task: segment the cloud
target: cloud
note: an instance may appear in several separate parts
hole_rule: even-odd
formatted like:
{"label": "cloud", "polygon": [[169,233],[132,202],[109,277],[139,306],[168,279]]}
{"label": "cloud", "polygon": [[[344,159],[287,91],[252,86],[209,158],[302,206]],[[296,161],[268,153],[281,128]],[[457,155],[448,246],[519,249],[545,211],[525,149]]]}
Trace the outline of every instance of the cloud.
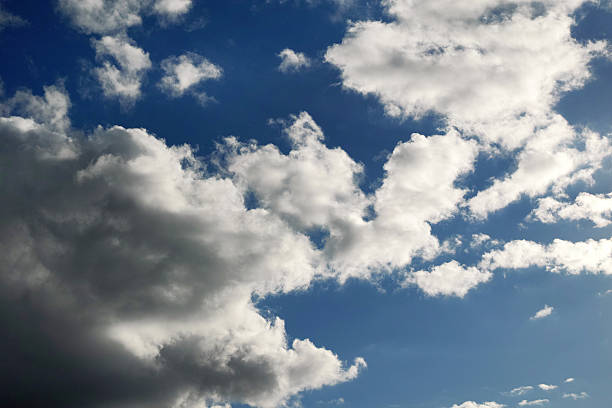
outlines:
{"label": "cloud", "polygon": [[329,47],[324,58],[340,70],[344,87],[360,93],[378,97],[389,115],[419,117],[431,111],[442,114],[450,126],[479,138],[484,149],[494,153],[490,145],[499,146],[517,159],[514,170],[471,198],[468,204],[471,215],[481,219],[523,197],[537,197],[545,194],[551,189],[556,195],[576,181],[592,181],[592,174],[600,168],[603,159],[612,153],[607,139],[588,131],[578,132],[561,117],[552,111],[563,92],[580,88],[590,78],[589,63],[595,56],[605,55],[606,42],[579,43],[570,36],[574,22],[573,12],[588,0],[547,0],[543,2],[490,0],[475,2],[390,0],[384,3],[390,21],[360,21],[351,24],[342,42]]}
{"label": "cloud", "polygon": [[472,234],[470,244],[470,248],[474,249],[483,247],[484,246],[496,246],[500,244],[500,240],[493,239],[487,234],[481,233],[476,234]]}
{"label": "cloud", "polygon": [[[550,315],[552,312],[554,308],[549,306],[546,306],[545,308],[539,311],[538,312],[534,317],[536,319],[542,318]],[[557,385],[539,384],[538,387],[543,390],[548,391],[554,390],[555,389],[559,387]]]}
{"label": "cloud", "polygon": [[131,27],[140,26],[144,15],[155,14],[172,21],[188,12],[192,6],[192,0],[73,0],[59,0],[58,7],[59,11],[69,18],[72,24],[86,34],[112,35],[123,34]]}
{"label": "cloud", "polygon": [[563,398],[570,398],[574,400],[584,399],[589,398],[589,396],[586,392],[583,392],[579,393],[567,393],[563,395]]}
{"label": "cloud", "polygon": [[281,62],[278,68],[278,70],[284,73],[295,72],[308,67],[311,65],[310,59],[304,55],[306,54],[299,52],[295,52],[293,49],[286,48],[279,52],[278,57],[281,58]]}
{"label": "cloud", "polygon": [[571,383],[575,381],[575,379],[570,377],[570,378],[565,379],[564,382],[565,383]]}
{"label": "cloud", "polygon": [[534,266],[543,267],[550,271],[558,273],[563,272],[575,275],[583,272],[597,274],[612,274],[612,239],[602,239],[598,241],[591,239],[581,242],[573,242],[557,239],[550,244],[544,245],[530,241],[522,240],[507,242],[502,249],[491,251],[483,255],[482,259],[479,265],[481,269],[493,270],[501,268],[508,269],[522,269]]}
{"label": "cloud", "polygon": [[467,401],[459,405],[455,404],[450,408],[503,408],[505,405],[494,402],[488,402],[478,403],[471,401]]}
{"label": "cloud", "polygon": [[171,19],[176,19],[181,16],[187,13],[191,9],[192,5],[192,0],[157,0],[154,5],[153,9],[156,13],[160,15],[165,16]]}
{"label": "cloud", "polygon": [[[530,320],[538,320],[547,317],[551,315],[554,309],[554,307],[546,305],[542,309],[537,311],[534,316],[531,317]],[[556,388],[557,386],[548,385],[544,384],[541,384],[537,386],[539,387],[539,388],[544,390],[548,390]]]}
{"label": "cloud", "polygon": [[58,87],[45,89],[45,98],[32,97],[21,117],[9,112],[0,118],[0,162],[6,163],[1,184],[0,237],[6,255],[0,261],[0,325],[11,328],[11,335],[0,338],[0,347],[8,353],[0,379],[4,386],[3,400],[13,406],[115,407],[159,405],[188,407],[220,405],[233,401],[268,408],[277,407],[301,391],[352,380],[367,364],[359,357],[350,366],[341,362],[337,355],[305,338],[288,342],[283,320],[261,316],[251,298],[307,287],[321,269],[319,258],[309,239],[267,209],[246,209],[242,193],[229,178],[209,174],[190,146],[169,146],[143,129],[128,129],[118,126],[99,128],[88,134],[65,127],[68,98],[57,97]]}
{"label": "cloud", "polygon": [[182,55],[170,57],[163,60],[161,64],[164,74],[158,86],[172,97],[180,97],[189,91],[203,102],[210,99],[205,92],[197,90],[200,84],[208,80],[219,79],[222,75],[222,69],[205,58],[195,53],[187,53]]}
{"label": "cloud", "polygon": [[530,391],[534,389],[534,387],[532,386],[519,386],[521,387],[517,387],[509,391],[507,394],[514,396],[520,396],[525,394]]}
{"label": "cloud", "polygon": [[499,210],[524,196],[535,197],[547,193],[549,189],[558,194],[562,193],[566,187],[579,181],[593,183],[593,173],[601,167],[604,159],[612,153],[612,146],[607,138],[587,130],[578,133],[561,117],[556,115],[542,128],[535,133],[516,157],[516,170],[502,179],[495,180],[491,186],[484,190],[480,191],[469,201],[468,206],[472,214],[478,218],[482,219],[487,217],[489,213]]}
{"label": "cloud", "polygon": [[468,291],[485,282],[491,279],[492,275],[489,271],[482,271],[475,267],[464,267],[454,260],[444,264],[436,266],[430,271],[424,271],[422,270],[408,273],[402,285],[416,285],[429,296],[456,296],[462,298],[466,295]]}
{"label": "cloud", "polygon": [[244,193],[253,193],[261,206],[284,219],[299,230],[306,232],[321,228],[328,234],[324,242],[323,252],[332,271],[342,281],[352,277],[368,277],[383,270],[395,269],[408,266],[415,255],[431,259],[441,252],[440,243],[432,234],[430,223],[437,223],[452,216],[456,213],[466,191],[455,186],[456,179],[472,170],[477,150],[475,142],[463,140],[457,133],[427,137],[414,133],[410,141],[398,144],[384,165],[385,175],[379,188],[371,195],[364,194],[357,184],[364,168],[339,148],[329,149],[323,143],[323,132],[307,113],[302,113],[284,130],[293,147],[287,155],[283,154],[273,145],[259,146],[255,143],[243,144],[231,138],[226,141],[228,167]]}
{"label": "cloud", "polygon": [[580,87],[590,76],[588,65],[591,58],[605,48],[605,42],[580,44],[571,37],[572,12],[584,2],[580,0],[549,0],[538,3],[543,10],[536,9],[530,0],[513,1],[514,7],[501,0],[488,0],[475,3],[443,0],[416,2],[405,0],[392,0],[385,3],[387,12],[392,21],[362,21],[353,23],[342,42],[327,49],[326,60],[340,69],[344,86],[360,93],[376,95],[385,106],[389,114],[419,116],[429,111],[436,111],[448,117],[451,123],[479,134],[485,139],[516,147],[531,133],[534,123],[550,111],[561,92]]}
{"label": "cloud", "polygon": [[152,66],[148,53],[135,45],[129,38],[122,36],[113,37],[111,36],[105,36],[98,40],[93,40],[92,43],[95,49],[97,59],[102,62],[102,66],[94,68],[94,74],[97,78],[102,88],[104,95],[109,98],[116,97],[125,103],[130,104],[140,98],[142,82],[146,73]]}
{"label": "cloud", "polygon": [[608,194],[592,194],[583,192],[578,195],[573,203],[563,202],[559,201],[552,197],[541,198],[538,202],[538,207],[532,211],[528,218],[546,223],[556,223],[559,219],[572,220],[576,220],[587,219],[593,222],[597,228],[602,228],[612,223],[612,193]]}
{"label": "cloud", "polygon": [[526,401],[528,400],[523,400],[518,403],[519,406],[541,406],[549,403],[550,401],[547,399],[537,399],[539,400]]}
{"label": "cloud", "polygon": [[20,27],[30,24],[26,20],[5,10],[0,3],[0,32],[7,28]]}

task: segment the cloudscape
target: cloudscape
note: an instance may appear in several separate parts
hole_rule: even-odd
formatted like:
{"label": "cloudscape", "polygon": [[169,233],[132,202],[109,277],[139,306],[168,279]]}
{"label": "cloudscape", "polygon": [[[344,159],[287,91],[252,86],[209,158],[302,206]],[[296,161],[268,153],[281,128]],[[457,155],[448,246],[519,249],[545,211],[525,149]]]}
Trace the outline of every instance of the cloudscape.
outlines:
{"label": "cloudscape", "polygon": [[612,405],[612,53],[612,3],[600,0],[0,0],[0,275],[0,405],[9,407],[150,408],[491,408],[512,407],[599,408]]}

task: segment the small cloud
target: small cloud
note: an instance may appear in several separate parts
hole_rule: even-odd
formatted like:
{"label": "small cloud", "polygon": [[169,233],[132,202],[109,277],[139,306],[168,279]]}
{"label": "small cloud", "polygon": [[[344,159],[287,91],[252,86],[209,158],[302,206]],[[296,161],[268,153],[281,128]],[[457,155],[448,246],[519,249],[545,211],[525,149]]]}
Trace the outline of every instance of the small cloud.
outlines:
{"label": "small cloud", "polygon": [[563,398],[572,398],[573,400],[584,399],[589,397],[589,396],[586,392],[583,392],[579,393],[567,393],[563,395]]}
{"label": "small cloud", "polygon": [[158,87],[174,98],[182,96],[188,92],[194,95],[200,102],[203,105],[212,100],[204,91],[198,90],[201,84],[206,81],[219,79],[222,75],[222,69],[205,58],[198,54],[190,52],[177,57],[174,56],[164,59],[161,64],[164,74]]}
{"label": "small cloud", "polygon": [[553,390],[559,387],[557,385],[539,384],[538,387],[543,390],[548,391],[549,391]]}
{"label": "small cloud", "polygon": [[544,305],[546,306],[542,309],[536,312],[536,314],[529,319],[532,320],[536,320],[541,319],[547,317],[551,315],[554,309],[554,307],[548,305]]}
{"label": "small cloud", "polygon": [[547,399],[538,399],[540,400],[535,400],[531,401],[523,400],[517,404],[520,406],[541,406],[549,403],[550,401]]}
{"label": "small cloud", "polygon": [[28,25],[28,22],[22,18],[16,15],[12,14],[7,11],[3,9],[2,5],[0,5],[0,31],[2,31],[6,28],[13,27],[20,27]]}
{"label": "small cloud", "polygon": [[532,386],[521,386],[513,389],[506,393],[507,395],[516,396],[521,396],[534,389],[534,387]]}
{"label": "small cloud", "polygon": [[278,70],[284,73],[296,72],[311,65],[310,59],[300,52],[296,52],[292,49],[286,48],[279,53],[278,56],[281,60]]}
{"label": "small cloud", "polygon": [[565,379],[564,382],[565,383],[570,383],[575,381],[575,379],[570,377],[570,378]]}
{"label": "small cloud", "polygon": [[326,401],[317,401],[317,404],[321,405],[325,405],[338,406],[344,405],[345,401],[344,398],[340,397],[339,398]]}

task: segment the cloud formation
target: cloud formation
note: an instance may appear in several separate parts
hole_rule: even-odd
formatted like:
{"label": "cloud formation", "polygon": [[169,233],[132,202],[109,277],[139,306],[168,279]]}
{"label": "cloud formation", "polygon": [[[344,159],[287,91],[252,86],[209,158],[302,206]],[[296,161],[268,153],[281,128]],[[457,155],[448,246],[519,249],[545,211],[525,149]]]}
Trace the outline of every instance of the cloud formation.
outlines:
{"label": "cloud formation", "polygon": [[608,226],[612,221],[612,193],[606,194],[592,194],[585,192],[580,192],[573,203],[559,201],[552,197],[548,197],[538,200],[538,207],[534,209],[530,215],[530,219],[539,221],[545,223],[554,223],[561,219],[568,220],[580,220],[584,219],[589,220],[598,228],[602,228]]}
{"label": "cloud formation", "polygon": [[306,57],[304,53],[298,52],[288,48],[284,48],[278,55],[281,60],[278,70],[284,73],[295,72],[305,68],[309,67],[311,63],[308,57]]}
{"label": "cloud formation", "polygon": [[600,273],[608,275],[612,274],[612,240],[608,239],[595,240],[591,239],[581,242],[573,242],[556,239],[551,244],[545,245],[530,241],[518,240],[506,243],[502,249],[491,251],[483,255],[480,267],[487,270],[504,269],[522,269],[535,266],[545,268],[550,271],[559,273],[564,272],[569,274],[592,273],[596,274]]}
{"label": "cloud formation", "polygon": [[526,400],[523,400],[518,403],[519,406],[542,406],[549,403],[551,401],[547,399],[537,399],[539,400],[534,400],[530,401]]}
{"label": "cloud formation", "polygon": [[482,271],[475,267],[466,267],[453,260],[441,265],[435,266],[429,271],[418,271],[408,273],[403,283],[404,286],[409,285],[416,285],[429,296],[454,296],[462,298],[466,295],[468,291],[482,283],[486,282],[491,279],[492,275],[489,271]]}
{"label": "cloud formation", "polygon": [[103,92],[106,97],[117,97],[126,103],[130,104],[140,98],[142,82],[145,74],[152,66],[148,53],[135,45],[129,38],[122,36],[105,36],[98,40],[92,40],[96,53],[96,58],[102,62],[102,66],[94,69],[94,72],[102,88]]}
{"label": "cloud formation", "polygon": [[197,53],[187,53],[182,55],[170,57],[163,60],[161,64],[164,74],[159,85],[160,89],[165,90],[171,97],[179,97],[188,92],[192,93],[202,104],[211,99],[204,91],[199,90],[199,86],[205,81],[219,79],[222,75],[222,69]]}
{"label": "cloud formation", "polygon": [[11,328],[11,335],[0,340],[2,348],[10,351],[2,376],[4,401],[16,406],[93,406],[98,403],[110,407],[156,404],[187,407],[234,401],[267,408],[275,407],[302,391],[354,379],[366,363],[359,357],[348,367],[331,351],[314,345],[309,339],[288,342],[282,320],[262,317],[252,302],[252,296],[285,292],[308,286],[321,268],[314,248],[306,236],[293,230],[277,216],[263,209],[246,210],[242,194],[230,179],[206,174],[205,166],[188,146],[169,146],[143,129],[98,128],[88,135],[65,128],[66,119],[58,119],[70,103],[58,96],[59,88],[48,87],[44,99],[32,96],[32,101],[22,103],[32,115],[0,117],[0,163],[11,163],[3,169],[0,237],[7,254],[0,262],[1,324]]}

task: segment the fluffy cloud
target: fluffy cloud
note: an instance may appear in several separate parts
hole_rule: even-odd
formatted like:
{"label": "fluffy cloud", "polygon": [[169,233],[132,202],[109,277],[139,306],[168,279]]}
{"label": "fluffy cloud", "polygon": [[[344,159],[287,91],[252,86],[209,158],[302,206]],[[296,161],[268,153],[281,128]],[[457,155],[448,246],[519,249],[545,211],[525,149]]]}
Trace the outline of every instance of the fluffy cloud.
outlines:
{"label": "fluffy cloud", "polygon": [[282,73],[294,72],[298,71],[302,69],[310,66],[310,60],[306,57],[304,53],[298,52],[288,48],[284,48],[278,55],[279,58],[281,58],[281,62],[278,68]]}
{"label": "fluffy cloud", "polygon": [[429,296],[456,296],[462,298],[466,295],[469,290],[476,287],[481,283],[487,282],[493,275],[487,271],[482,271],[475,267],[464,267],[454,260],[435,267],[430,271],[418,271],[409,273],[404,281],[403,285],[416,285]]}
{"label": "fluffy cloud", "polygon": [[[539,318],[549,316],[554,308],[547,306],[546,307],[537,313],[536,312],[537,317],[540,313],[540,317],[535,318]],[[555,389],[559,387],[556,385],[543,384],[539,384],[538,387],[543,390],[548,391],[554,390]]]}
{"label": "fluffy cloud", "polygon": [[530,401],[526,400],[523,400],[518,403],[519,406],[541,406],[549,403],[550,401],[547,399],[537,399],[539,400],[534,400]]}
{"label": "fluffy cloud", "polygon": [[503,408],[504,406],[505,405],[501,404],[494,402],[483,402],[482,404],[471,401],[467,401],[459,405],[455,404],[450,408]]}
{"label": "fluffy cloud", "polygon": [[612,193],[608,194],[592,194],[583,192],[578,195],[573,203],[563,202],[559,201],[552,197],[543,198],[538,201],[538,207],[533,210],[529,218],[533,219],[546,223],[553,223],[560,219],[573,220],[587,219],[593,222],[597,228],[602,228],[612,223]]}
{"label": "fluffy cloud", "polygon": [[560,192],[568,185],[579,180],[590,181],[594,171],[600,168],[602,159],[611,153],[608,140],[590,132],[577,132],[561,117],[553,113],[552,108],[563,92],[581,87],[590,76],[589,61],[595,56],[605,54],[606,42],[580,44],[571,37],[572,15],[586,0],[547,0],[542,2],[489,0],[475,2],[440,0],[421,2],[405,0],[390,0],[384,3],[391,22],[365,21],[352,23],[343,41],[327,49],[326,60],[340,69],[344,86],[360,93],[376,95],[385,106],[388,113],[395,116],[420,116],[430,111],[442,114],[451,125],[469,134],[476,134],[484,145],[496,144],[516,155],[516,169],[471,199],[468,206],[473,216],[483,218],[524,196],[536,197],[549,191]]}
{"label": "fluffy cloud", "polygon": [[508,269],[520,269],[534,266],[543,267],[553,272],[565,272],[569,274],[579,274],[583,272],[592,273],[612,274],[612,240],[608,239],[596,240],[591,239],[581,242],[572,242],[556,239],[550,245],[544,245],[530,241],[519,240],[506,243],[502,249],[489,252],[484,255],[479,267],[489,270],[501,268]]}
{"label": "fluffy cloud", "polygon": [[178,97],[183,95],[187,92],[191,92],[203,103],[210,99],[205,92],[197,90],[198,85],[208,80],[215,79],[219,79],[222,75],[222,69],[205,58],[200,55],[193,53],[188,53],[177,57],[170,57],[162,61],[161,65],[164,72],[164,74],[159,85],[161,89],[167,92],[173,97]]}
{"label": "fluffy cloud", "polygon": [[319,258],[308,238],[265,209],[246,210],[242,193],[229,178],[205,175],[205,164],[196,159],[190,146],[169,146],[143,129],[98,128],[87,136],[56,124],[68,122],[57,118],[70,103],[57,97],[58,88],[46,88],[45,100],[32,96],[30,115],[0,117],[0,163],[4,163],[1,189],[0,238],[6,254],[0,262],[0,322],[12,332],[0,340],[0,347],[9,353],[1,379],[6,391],[2,398],[11,405],[97,406],[120,407],[151,404],[192,407],[232,401],[273,408],[302,391],[354,379],[366,363],[360,358],[347,368],[332,351],[315,346],[309,339],[287,342],[283,320],[262,318],[250,297],[305,288],[320,271]]}
{"label": "fluffy cloud", "polygon": [[385,3],[392,22],[364,21],[353,23],[342,42],[327,49],[326,60],[341,69],[344,86],[364,94],[375,94],[381,99],[390,114],[418,116],[432,110],[444,114],[455,125],[481,133],[482,137],[514,147],[527,137],[540,117],[550,111],[560,92],[581,86],[589,76],[588,63],[592,56],[605,48],[603,43],[580,45],[571,36],[571,27],[574,21],[569,15],[584,2],[580,0],[542,1],[537,9],[530,0],[508,2],[497,0],[462,2],[443,0],[416,2],[405,0],[391,0]]}
{"label": "fluffy cloud", "polygon": [[165,18],[174,19],[188,12],[192,5],[192,0],[65,0],[59,0],[58,9],[71,20],[72,24],[87,34],[112,34],[123,33],[131,27],[141,25],[143,15],[156,14]]}
{"label": "fluffy cloud", "polygon": [[[547,305],[545,305],[543,309],[538,310],[530,319],[531,320],[538,320],[547,317],[551,315],[554,309],[554,307]],[[551,390],[557,388],[557,386],[544,384],[539,384],[538,387],[543,390]]]}
{"label": "fluffy cloud", "polygon": [[469,201],[468,206],[472,214],[479,218],[484,218],[490,213],[498,210],[519,199],[523,196],[534,197],[544,194],[550,189],[554,192],[559,193],[563,192],[565,187],[578,181],[593,182],[592,177],[595,171],[601,168],[603,160],[612,153],[612,148],[609,139],[589,130],[578,133],[561,117],[556,114],[544,127],[536,132],[516,158],[517,169],[503,179],[496,179],[489,188],[479,192]]}
{"label": "fluffy cloud", "polygon": [[93,40],[93,44],[96,51],[96,58],[102,62],[102,66],[94,69],[94,72],[102,88],[104,95],[108,97],[117,97],[126,103],[132,103],[141,96],[141,86],[145,74],[152,66],[148,53],[138,47],[129,39],[123,36],[105,36],[98,40]]}
{"label": "fluffy cloud", "polygon": [[453,216],[466,191],[455,186],[457,179],[472,169],[477,150],[476,144],[465,140],[455,133],[427,137],[414,133],[410,141],[398,144],[384,166],[385,174],[382,184],[371,196],[366,196],[357,185],[363,167],[356,163],[341,149],[329,149],[322,143],[323,133],[309,115],[303,113],[285,130],[294,148],[285,156],[274,146],[242,145],[232,138],[227,141],[229,167],[244,192],[252,192],[263,207],[277,214],[300,230],[319,228],[328,232],[323,251],[333,272],[343,280],[351,276],[364,277],[381,270],[404,267],[409,264],[414,256],[433,257],[440,252],[440,244],[432,234],[430,225]]}

